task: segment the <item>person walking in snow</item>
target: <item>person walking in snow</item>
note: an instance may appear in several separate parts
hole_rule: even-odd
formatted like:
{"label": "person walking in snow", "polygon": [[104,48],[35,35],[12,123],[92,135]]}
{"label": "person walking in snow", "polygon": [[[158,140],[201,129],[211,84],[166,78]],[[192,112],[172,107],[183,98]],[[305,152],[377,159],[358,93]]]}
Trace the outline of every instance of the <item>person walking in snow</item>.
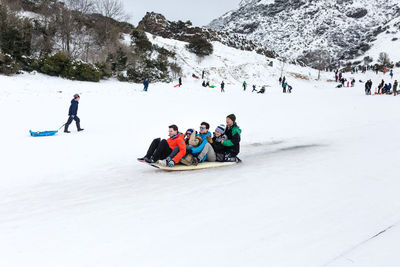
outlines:
{"label": "person walking in snow", "polygon": [[282,84],[282,77],[280,77],[279,80],[279,84]]}
{"label": "person walking in snow", "polygon": [[253,85],[253,89],[252,92],[257,92],[256,87],[256,85]]}
{"label": "person walking in snow", "polygon": [[392,71],[391,69],[390,74],[391,79],[393,79],[393,69]]}
{"label": "person walking in snow", "polygon": [[221,92],[225,92],[224,89],[225,85],[224,81],[222,81],[221,86]]}
{"label": "person walking in snow", "polygon": [[398,83],[396,79],[393,85],[393,91],[395,97],[397,94]]}
{"label": "person walking in snow", "polygon": [[247,85],[246,81],[243,82],[243,87],[244,91],[246,91]]}
{"label": "person walking in snow", "polygon": [[183,86],[182,85],[182,79],[183,78],[179,77],[179,87]]}
{"label": "person walking in snow", "polygon": [[81,128],[80,125],[80,119],[77,115],[79,102],[80,98],[79,94],[75,94],[73,99],[71,100],[71,104],[70,106],[68,115],[69,117],[64,127],[64,132],[66,133],[70,133],[70,131],[68,129],[69,125],[72,123],[73,119],[76,123],[77,128],[78,132],[85,130]]}
{"label": "person walking in snow", "polygon": [[147,92],[148,90],[149,85],[149,81],[146,77],[143,83],[144,87],[144,91]]}

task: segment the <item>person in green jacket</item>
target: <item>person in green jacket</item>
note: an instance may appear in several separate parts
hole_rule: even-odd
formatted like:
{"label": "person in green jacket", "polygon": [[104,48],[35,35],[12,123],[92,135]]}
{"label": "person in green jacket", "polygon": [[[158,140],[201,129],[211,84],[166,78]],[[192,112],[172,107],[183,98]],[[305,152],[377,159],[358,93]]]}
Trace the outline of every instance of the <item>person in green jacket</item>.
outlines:
{"label": "person in green jacket", "polygon": [[247,85],[246,81],[243,82],[243,87],[244,91],[246,91]]}
{"label": "person in green jacket", "polygon": [[237,156],[239,154],[240,150],[241,132],[242,132],[236,122],[236,116],[233,114],[231,114],[227,116],[226,120],[227,128],[226,126],[225,134],[227,138],[226,140],[222,140],[222,144],[225,148],[226,150],[225,157],[225,161],[230,162],[238,162],[240,161]]}

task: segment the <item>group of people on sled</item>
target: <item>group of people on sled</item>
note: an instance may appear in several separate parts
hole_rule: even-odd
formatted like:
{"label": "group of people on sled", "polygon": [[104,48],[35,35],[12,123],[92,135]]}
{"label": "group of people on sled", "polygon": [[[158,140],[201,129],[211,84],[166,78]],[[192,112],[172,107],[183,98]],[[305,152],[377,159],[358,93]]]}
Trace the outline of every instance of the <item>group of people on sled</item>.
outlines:
{"label": "group of people on sled", "polygon": [[156,163],[160,161],[171,168],[180,163],[188,166],[202,163],[206,161],[211,162],[238,162],[241,160],[237,157],[240,151],[241,131],[236,122],[236,117],[233,113],[226,117],[226,126],[222,124],[217,127],[212,135],[210,131],[210,125],[206,122],[201,123],[198,132],[194,129],[189,129],[184,133],[179,132],[178,127],[174,125],[169,126],[169,138],[165,139],[157,138],[153,140],[145,156],[137,160],[149,163]]}

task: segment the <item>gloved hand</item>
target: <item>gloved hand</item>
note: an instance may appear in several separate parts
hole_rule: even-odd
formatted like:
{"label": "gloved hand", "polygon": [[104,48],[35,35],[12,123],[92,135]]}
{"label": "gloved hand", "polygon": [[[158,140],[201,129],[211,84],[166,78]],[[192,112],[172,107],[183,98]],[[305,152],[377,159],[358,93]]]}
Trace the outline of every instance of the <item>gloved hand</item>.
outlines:
{"label": "gloved hand", "polygon": [[172,160],[171,157],[167,157],[166,160],[166,162],[170,162]]}
{"label": "gloved hand", "polygon": [[173,160],[169,160],[171,161],[168,161],[168,167],[172,168],[173,166],[174,168],[175,162]]}

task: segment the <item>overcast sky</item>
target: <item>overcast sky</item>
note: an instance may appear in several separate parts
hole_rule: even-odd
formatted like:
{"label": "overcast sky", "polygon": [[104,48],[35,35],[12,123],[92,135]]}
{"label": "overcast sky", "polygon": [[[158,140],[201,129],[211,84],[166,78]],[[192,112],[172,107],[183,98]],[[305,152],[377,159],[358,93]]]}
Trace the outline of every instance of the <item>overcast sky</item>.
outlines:
{"label": "overcast sky", "polygon": [[182,21],[191,20],[194,26],[200,26],[206,25],[214,19],[217,18],[227,12],[238,7],[240,0],[195,0],[197,1],[189,0],[122,0],[124,4],[125,9],[130,16],[131,17],[130,22],[136,26],[139,21],[143,18],[146,13],[152,11],[163,14],[169,20],[173,21],[182,20]]}

